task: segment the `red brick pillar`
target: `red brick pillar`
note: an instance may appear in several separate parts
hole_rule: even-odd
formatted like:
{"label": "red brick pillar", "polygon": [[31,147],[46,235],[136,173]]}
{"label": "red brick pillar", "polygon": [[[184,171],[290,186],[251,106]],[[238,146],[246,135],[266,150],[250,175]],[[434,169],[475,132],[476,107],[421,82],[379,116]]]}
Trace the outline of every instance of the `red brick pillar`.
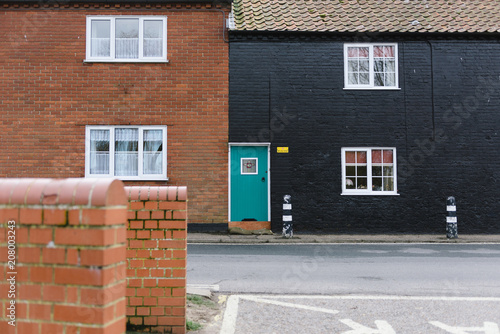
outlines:
{"label": "red brick pillar", "polygon": [[[0,289],[1,316],[0,333],[33,334],[79,333],[84,334],[125,334],[125,277],[126,195],[121,181],[106,179],[68,179],[62,180],[40,179],[1,179],[0,184],[0,256],[2,279]],[[14,304],[14,311],[7,309]]]}
{"label": "red brick pillar", "polygon": [[128,243],[127,254],[127,327],[131,330],[144,330],[164,333],[185,333],[186,313],[186,276],[187,236],[187,192],[186,187],[125,187],[126,191],[129,197],[128,227],[127,234]]}

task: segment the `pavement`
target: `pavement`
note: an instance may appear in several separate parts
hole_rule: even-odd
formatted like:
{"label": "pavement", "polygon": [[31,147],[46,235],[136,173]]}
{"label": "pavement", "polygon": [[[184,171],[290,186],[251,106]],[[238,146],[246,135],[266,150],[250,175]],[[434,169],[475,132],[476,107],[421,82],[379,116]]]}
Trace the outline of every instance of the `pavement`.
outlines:
{"label": "pavement", "polygon": [[187,244],[202,243],[214,243],[219,244],[223,243],[232,244],[264,244],[268,243],[279,244],[327,244],[350,243],[500,243],[500,235],[482,234],[459,234],[457,239],[448,239],[445,234],[390,234],[364,235],[358,234],[354,235],[344,234],[296,234],[291,238],[285,238],[280,234],[260,234],[244,235],[224,233],[193,233],[188,233]]}

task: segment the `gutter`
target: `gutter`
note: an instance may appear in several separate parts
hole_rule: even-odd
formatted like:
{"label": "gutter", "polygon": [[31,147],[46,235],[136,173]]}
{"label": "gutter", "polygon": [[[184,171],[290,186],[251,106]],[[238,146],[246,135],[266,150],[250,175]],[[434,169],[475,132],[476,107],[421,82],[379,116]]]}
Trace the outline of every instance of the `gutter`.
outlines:
{"label": "gutter", "polygon": [[210,4],[214,5],[223,4],[230,4],[233,0],[105,0],[101,1],[97,0],[96,1],[74,0],[62,0],[58,1],[50,0],[0,0],[0,4],[32,4],[36,3],[42,5],[46,4],[50,5],[55,4],[61,5],[68,4]]}

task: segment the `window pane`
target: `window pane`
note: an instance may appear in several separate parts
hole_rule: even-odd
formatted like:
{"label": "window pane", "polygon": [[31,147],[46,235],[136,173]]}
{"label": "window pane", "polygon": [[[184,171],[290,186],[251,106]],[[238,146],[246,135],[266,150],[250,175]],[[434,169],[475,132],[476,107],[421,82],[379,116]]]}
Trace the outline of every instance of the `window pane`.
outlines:
{"label": "window pane", "polygon": [[361,151],[357,152],[356,162],[359,164],[359,163],[363,163],[366,164],[367,162],[366,152],[364,151]]}
{"label": "window pane", "polygon": [[143,174],[162,174],[163,166],[163,130],[144,130],[143,135]]}
{"label": "window pane", "polygon": [[374,85],[377,86],[384,86],[384,74],[382,73],[375,73],[374,76]]}
{"label": "window pane", "polygon": [[395,72],[395,61],[393,60],[386,60],[385,62],[385,66],[386,72]]}
{"label": "window pane", "polygon": [[91,57],[110,57],[110,20],[92,20],[91,23]]}
{"label": "window pane", "polygon": [[395,52],[395,47],[393,46],[384,46],[383,48],[384,50],[383,55],[384,53],[384,57],[390,58],[394,58]]}
{"label": "window pane", "polygon": [[241,174],[257,174],[257,159],[253,158],[250,158],[246,159],[241,159]]}
{"label": "window pane", "polygon": [[357,181],[357,189],[367,189],[367,178],[358,178]]}
{"label": "window pane", "polygon": [[358,84],[359,80],[359,75],[356,73],[349,73],[348,76],[348,83],[353,85]]}
{"label": "window pane", "polygon": [[393,150],[383,150],[383,162],[386,163],[393,163]]}
{"label": "window pane", "polygon": [[355,182],[352,180],[355,180],[355,178],[346,178],[346,188],[349,189],[355,189]]}
{"label": "window pane", "polygon": [[394,191],[394,179],[391,177],[384,177],[383,180],[384,184],[383,189],[385,191]]}
{"label": "window pane", "polygon": [[374,57],[383,57],[384,55],[384,47],[380,46],[374,46],[373,49]]}
{"label": "window pane", "polygon": [[358,178],[360,176],[367,176],[367,167],[365,166],[358,166],[357,169],[357,174]]}
{"label": "window pane", "polygon": [[369,73],[369,61],[367,60],[360,60],[359,63],[359,72],[368,73]]}
{"label": "window pane", "polygon": [[357,152],[353,151],[346,151],[345,154],[346,163],[354,163],[356,162],[355,157],[355,153]]}
{"label": "window pane", "polygon": [[115,45],[115,57],[123,59],[134,59],[139,57],[139,19],[116,19],[116,23],[115,32],[116,36]]}
{"label": "window pane", "polygon": [[115,128],[115,176],[134,176],[138,175],[138,128]]}
{"label": "window pane", "polygon": [[356,174],[356,170],[355,166],[346,166],[346,176],[355,176]]}
{"label": "window pane", "polygon": [[386,73],[385,76],[385,80],[384,85],[387,86],[395,86],[395,73]]}
{"label": "window pane", "polygon": [[359,57],[362,58],[368,58],[369,56],[369,48],[367,47],[361,47],[359,48],[358,49],[359,53]]}
{"label": "window pane", "polygon": [[143,53],[144,57],[162,57],[163,41],[163,22],[158,20],[144,20],[144,48]]}
{"label": "window pane", "polygon": [[354,57],[358,57],[359,56],[359,52],[358,48],[354,47],[348,47],[348,57],[350,58]]}
{"label": "window pane", "polygon": [[359,77],[359,84],[368,85],[369,85],[370,81],[369,78],[369,74],[367,73],[361,73]]}
{"label": "window pane", "polygon": [[372,153],[372,163],[381,163],[382,161],[382,157],[381,159],[382,153],[382,151],[380,150],[373,150]]}
{"label": "window pane", "polygon": [[382,178],[373,178],[372,183],[372,190],[375,191],[382,191]]}
{"label": "window pane", "polygon": [[90,174],[109,174],[109,142],[110,130],[90,130]]}
{"label": "window pane", "polygon": [[359,70],[359,65],[357,60],[349,60],[348,63],[348,72],[350,73],[354,72],[358,72]]}
{"label": "window pane", "polygon": [[384,176],[393,176],[393,167],[391,166],[384,166]]}
{"label": "window pane", "polygon": [[372,175],[375,176],[382,176],[382,167],[380,166],[373,166],[372,169]]}

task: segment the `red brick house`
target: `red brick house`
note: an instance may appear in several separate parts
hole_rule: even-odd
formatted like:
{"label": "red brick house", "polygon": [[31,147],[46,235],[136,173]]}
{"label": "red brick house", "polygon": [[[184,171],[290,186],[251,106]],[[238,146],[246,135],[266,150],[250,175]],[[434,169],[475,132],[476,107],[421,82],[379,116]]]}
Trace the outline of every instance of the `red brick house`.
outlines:
{"label": "red brick house", "polygon": [[0,177],[115,177],[126,181],[127,185],[186,185],[189,189],[189,222],[194,224],[209,223],[227,224],[228,200],[227,160],[228,98],[228,51],[226,21],[230,8],[230,1],[153,1],[136,0],[100,1],[48,1],[0,0]]}

